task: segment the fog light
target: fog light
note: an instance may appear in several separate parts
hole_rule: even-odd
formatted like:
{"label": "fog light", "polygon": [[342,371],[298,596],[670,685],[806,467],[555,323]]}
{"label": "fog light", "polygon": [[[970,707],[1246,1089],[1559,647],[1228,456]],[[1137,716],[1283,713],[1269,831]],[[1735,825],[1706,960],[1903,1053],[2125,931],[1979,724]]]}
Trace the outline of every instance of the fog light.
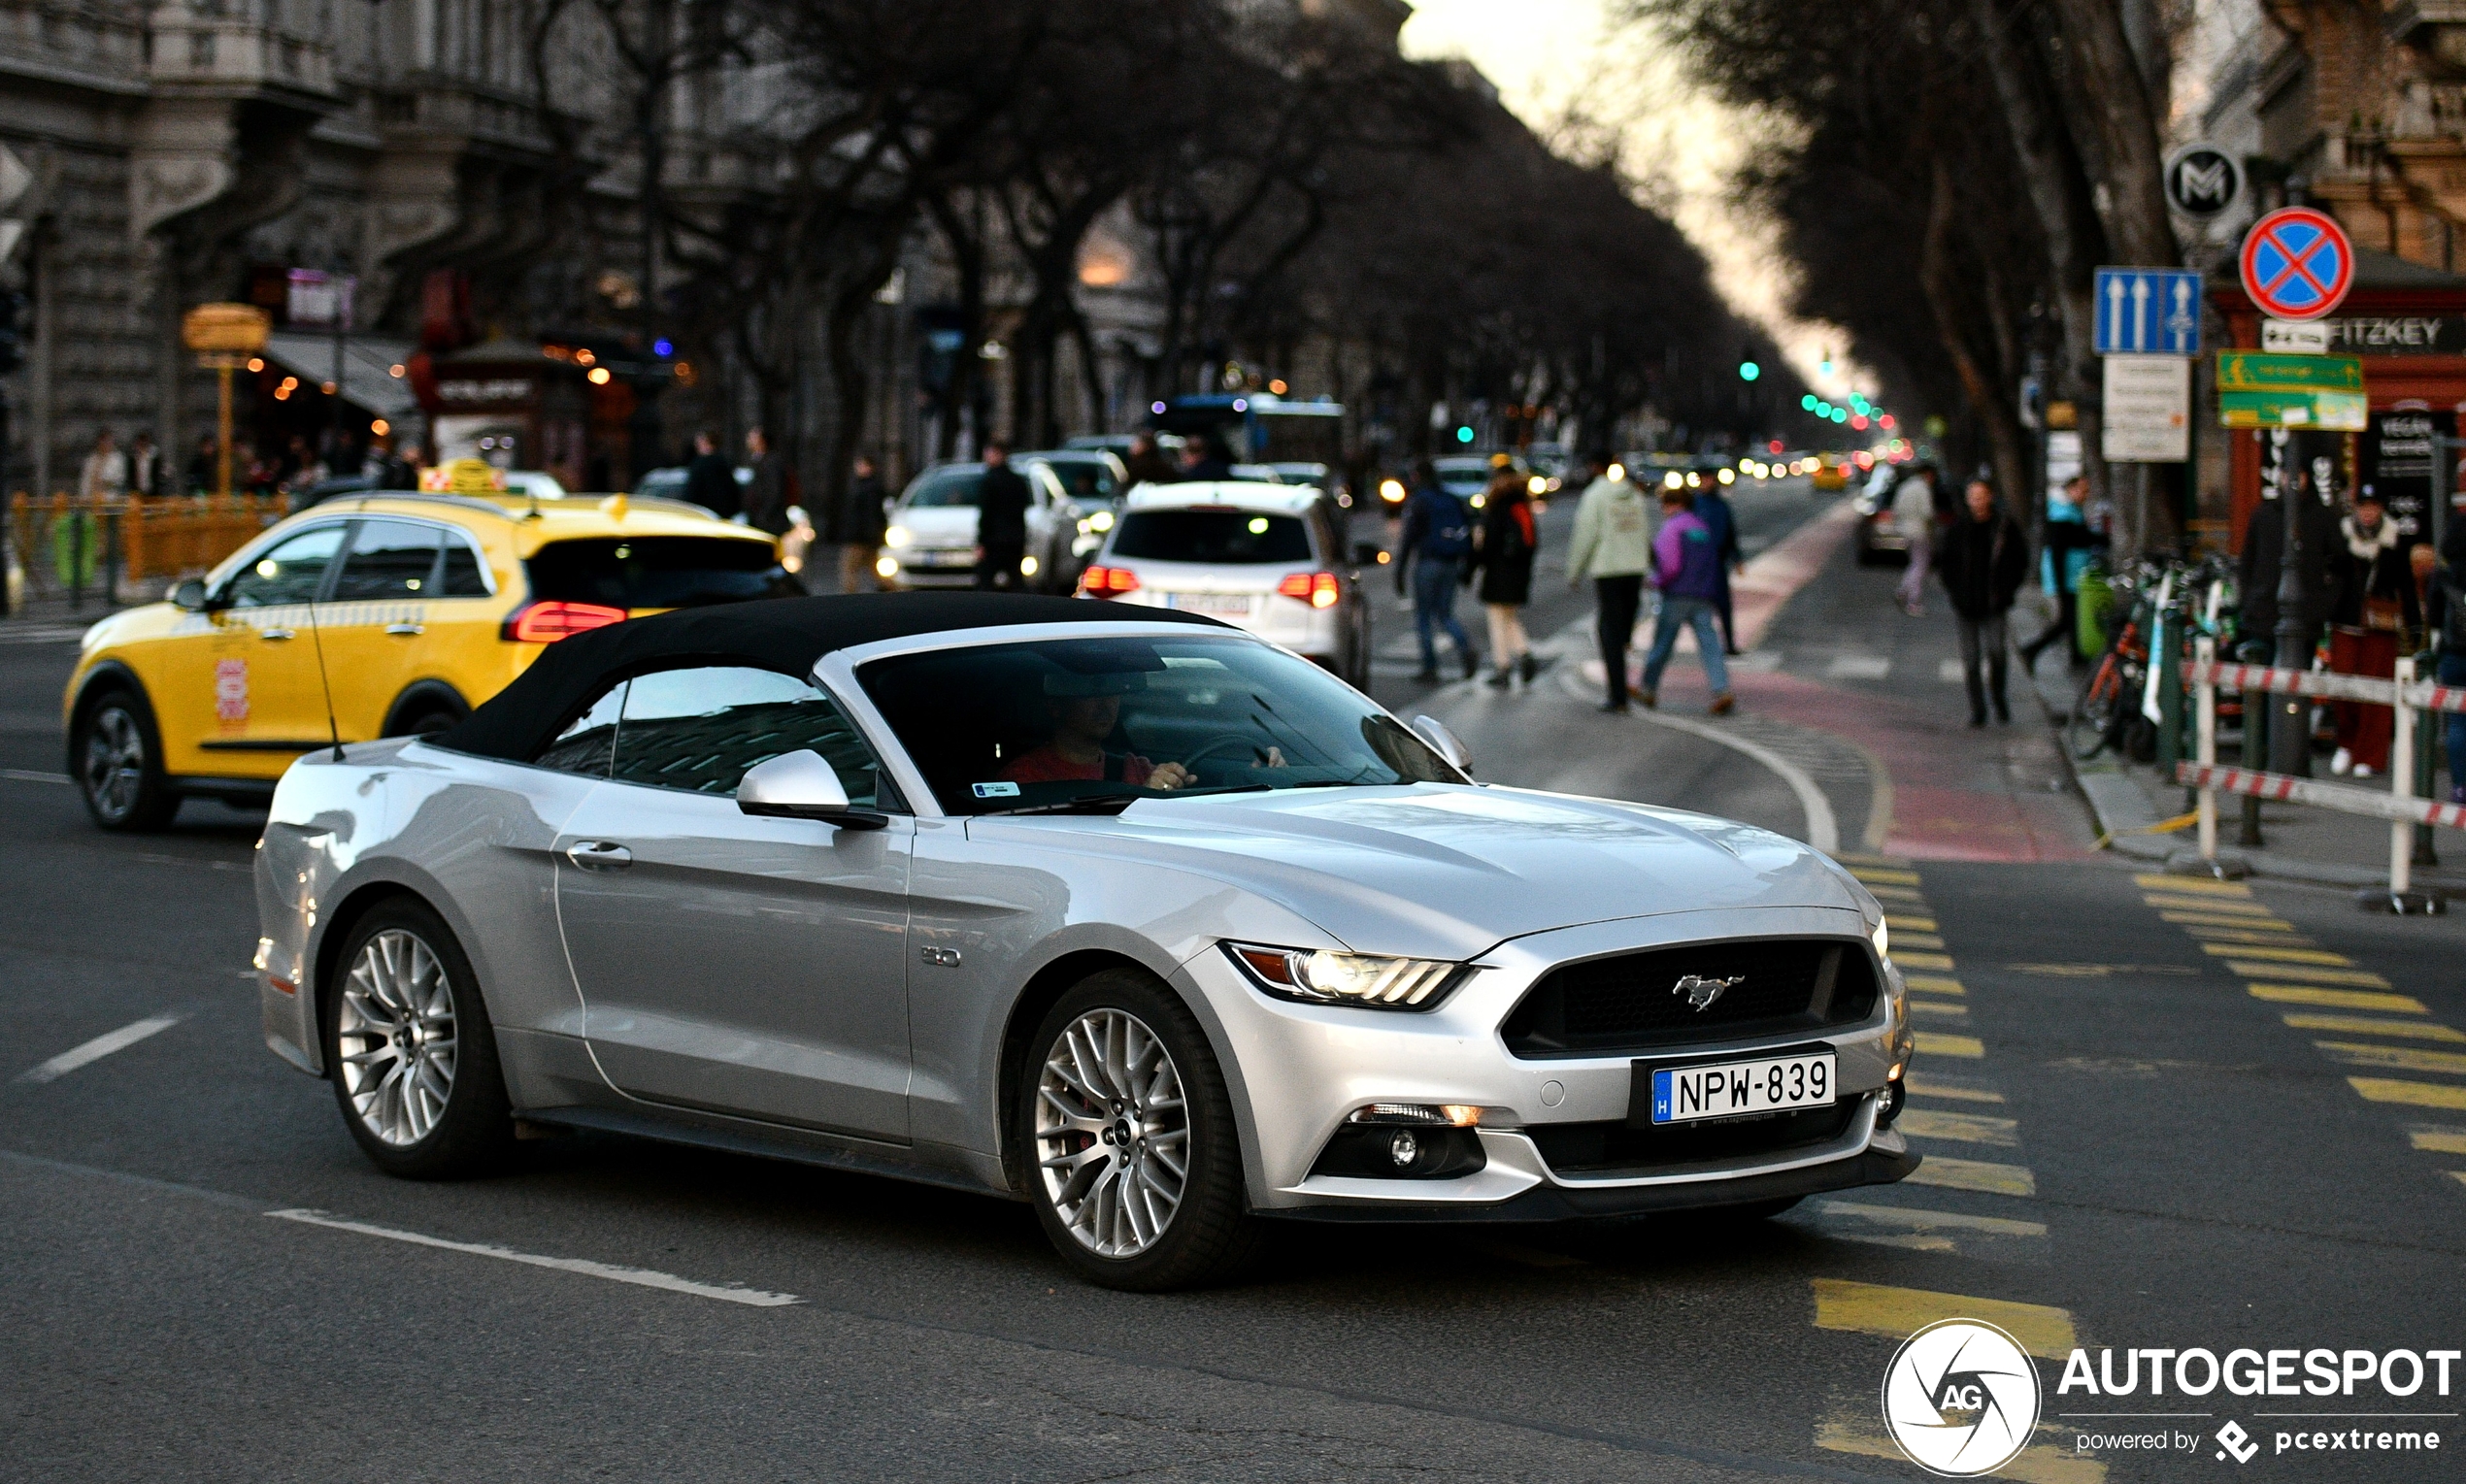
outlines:
{"label": "fog light", "polygon": [[1420,1148],[1419,1141],[1410,1129],[1397,1129],[1388,1140],[1388,1154],[1393,1164],[1399,1169],[1410,1168],[1418,1156]]}
{"label": "fog light", "polygon": [[1890,1125],[1901,1111],[1905,1097],[1905,1085],[1901,1078],[1901,1069],[1895,1067],[1883,1092],[1877,1117],[1877,1124],[1879,1128]]}

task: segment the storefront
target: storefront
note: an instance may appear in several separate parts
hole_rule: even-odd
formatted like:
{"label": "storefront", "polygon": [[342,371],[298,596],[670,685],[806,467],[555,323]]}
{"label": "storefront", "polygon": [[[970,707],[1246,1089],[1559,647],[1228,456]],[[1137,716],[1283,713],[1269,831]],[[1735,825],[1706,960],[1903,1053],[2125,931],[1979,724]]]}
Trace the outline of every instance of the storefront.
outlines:
{"label": "storefront", "polygon": [[[2218,429],[2214,396],[2203,437],[2225,439],[2233,549],[2241,551],[2243,531],[2264,489],[2287,466],[2317,468],[2325,458],[2341,502],[2367,486],[2385,501],[2391,516],[2411,539],[2429,542],[2440,528],[2442,496],[2455,512],[2466,468],[2455,443],[2466,405],[2466,279],[2371,250],[2359,250],[2352,288],[2333,315],[2324,318],[2330,353],[2362,358],[2370,423],[2363,432],[2338,433]],[[2262,315],[2232,279],[2211,283],[2211,301],[2228,324],[2231,349],[2260,347]]]}
{"label": "storefront", "polygon": [[587,445],[591,410],[587,373],[574,362],[550,357],[539,345],[497,339],[433,360],[420,391],[429,413],[435,459],[480,458],[501,469],[544,470],[569,489],[586,488]]}

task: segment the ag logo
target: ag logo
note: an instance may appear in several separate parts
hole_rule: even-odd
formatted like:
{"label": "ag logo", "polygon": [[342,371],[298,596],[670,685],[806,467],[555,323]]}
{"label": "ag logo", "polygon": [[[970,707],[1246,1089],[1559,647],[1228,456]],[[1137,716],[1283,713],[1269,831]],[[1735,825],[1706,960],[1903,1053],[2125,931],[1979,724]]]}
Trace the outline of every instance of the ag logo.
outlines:
{"label": "ag logo", "polygon": [[1883,1418],[1895,1442],[1911,1460],[1932,1472],[1952,1477],[1990,1473],[2011,1461],[2026,1446],[2041,1411],[2040,1380],[2032,1359],[2009,1334],[1981,1320],[1948,1319],[1921,1329],[1905,1341],[1890,1362],[1883,1391]]}

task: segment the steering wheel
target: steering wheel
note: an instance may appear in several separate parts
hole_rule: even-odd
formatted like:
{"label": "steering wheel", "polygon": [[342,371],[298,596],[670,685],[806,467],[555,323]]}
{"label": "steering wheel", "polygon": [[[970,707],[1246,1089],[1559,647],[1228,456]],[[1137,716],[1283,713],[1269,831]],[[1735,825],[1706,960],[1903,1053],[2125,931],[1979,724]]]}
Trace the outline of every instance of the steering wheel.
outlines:
{"label": "steering wheel", "polygon": [[1240,751],[1255,754],[1259,749],[1252,738],[1244,735],[1228,733],[1208,741],[1182,761],[1182,766],[1195,780],[1202,775],[1199,766],[1201,760],[1218,752]]}

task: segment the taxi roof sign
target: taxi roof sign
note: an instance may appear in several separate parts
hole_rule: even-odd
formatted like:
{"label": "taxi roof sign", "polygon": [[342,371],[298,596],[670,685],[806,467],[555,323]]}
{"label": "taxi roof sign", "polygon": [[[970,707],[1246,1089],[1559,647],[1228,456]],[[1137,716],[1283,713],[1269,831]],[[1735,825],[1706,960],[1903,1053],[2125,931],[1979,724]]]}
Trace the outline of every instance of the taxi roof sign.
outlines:
{"label": "taxi roof sign", "polygon": [[507,487],[504,472],[483,460],[474,458],[459,458],[421,470],[418,486],[422,491],[483,496],[503,494]]}

